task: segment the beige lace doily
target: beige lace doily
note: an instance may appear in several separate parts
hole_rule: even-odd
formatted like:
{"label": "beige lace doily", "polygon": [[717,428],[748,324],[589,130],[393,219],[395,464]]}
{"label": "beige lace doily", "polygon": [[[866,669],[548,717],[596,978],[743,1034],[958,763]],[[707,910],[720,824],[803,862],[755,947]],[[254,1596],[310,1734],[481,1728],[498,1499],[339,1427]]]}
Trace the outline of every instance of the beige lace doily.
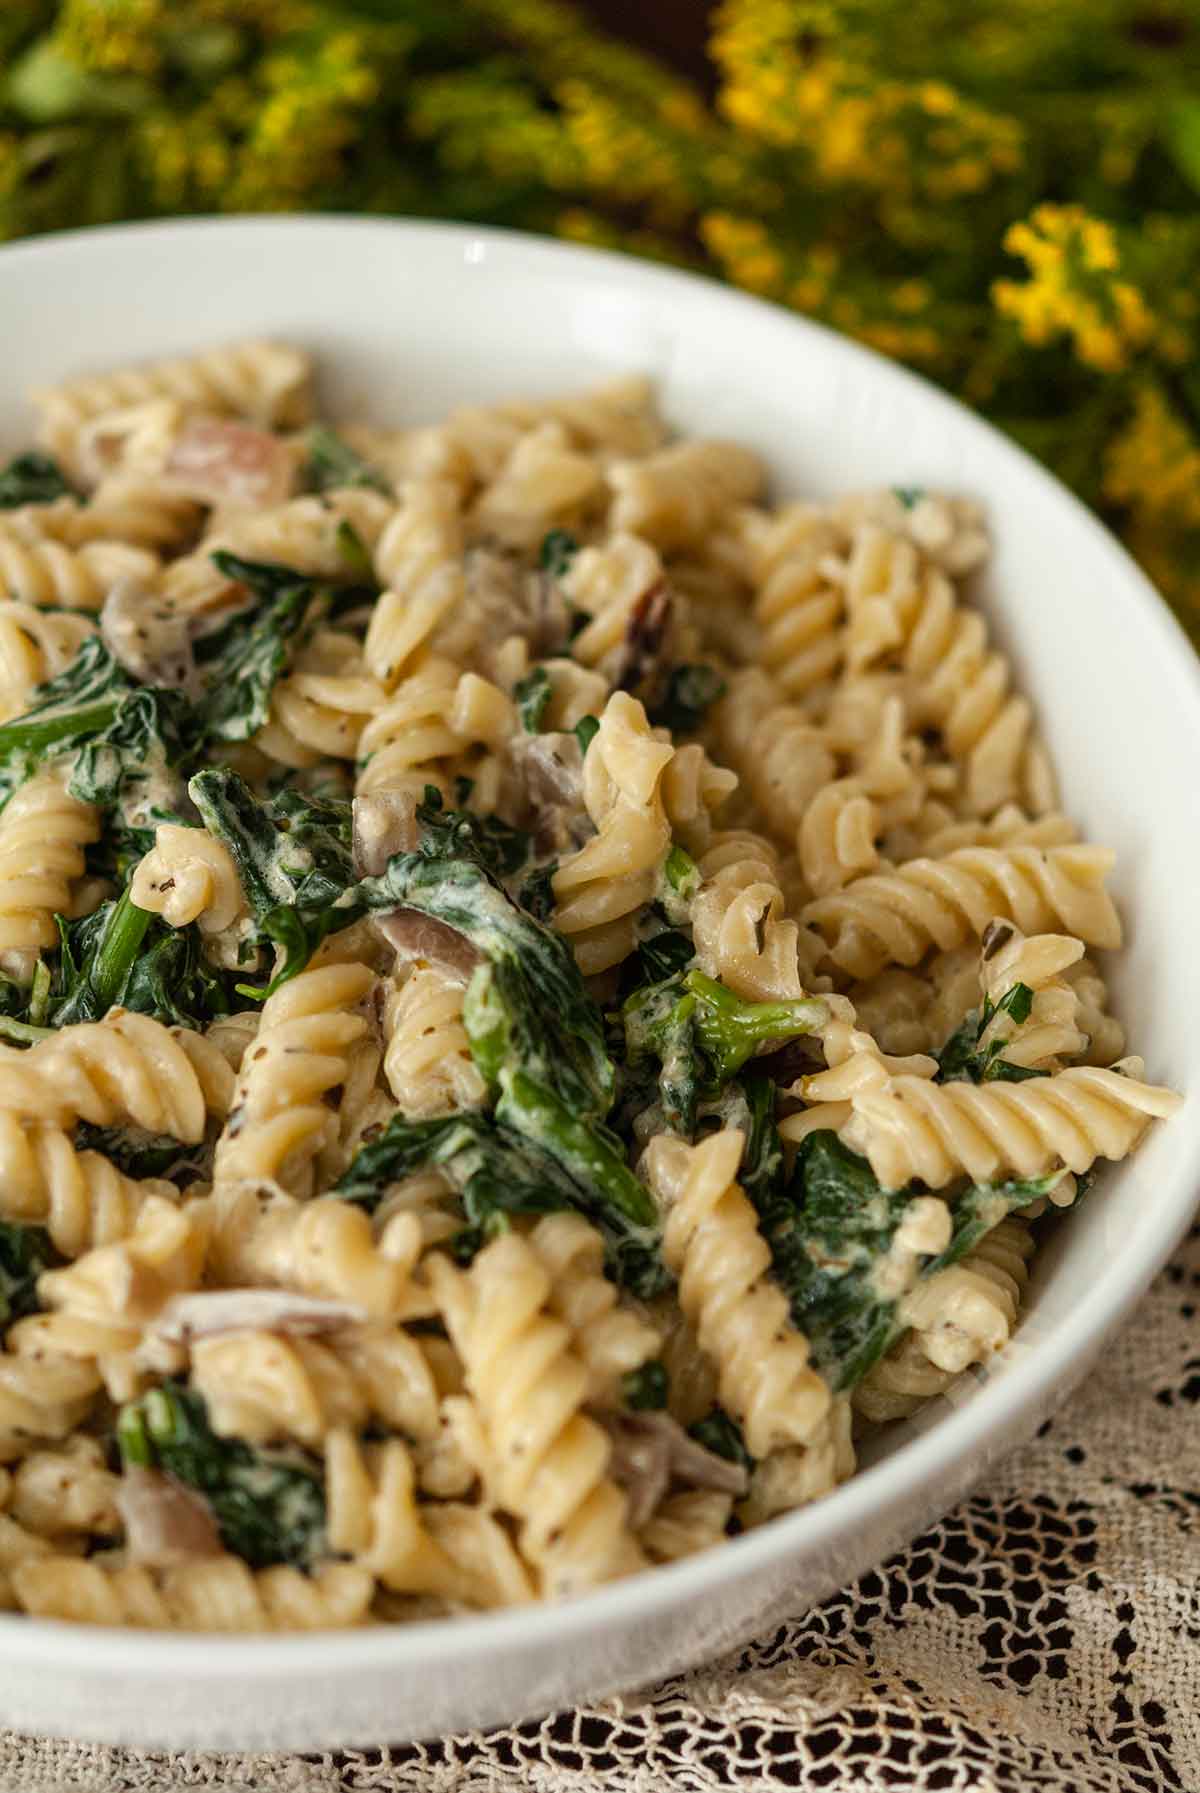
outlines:
{"label": "beige lace doily", "polygon": [[1200,1233],[1197,1229],[1079,1394],[980,1492],[886,1566],[732,1658],[667,1683],[649,1695],[612,1700],[507,1730],[379,1751],[312,1757],[149,1754],[6,1735],[0,1741],[0,1790],[21,1793],[44,1787],[147,1793],[206,1787],[234,1793],[716,1793],[739,1787],[851,1793],[1196,1793],[1200,1786]]}

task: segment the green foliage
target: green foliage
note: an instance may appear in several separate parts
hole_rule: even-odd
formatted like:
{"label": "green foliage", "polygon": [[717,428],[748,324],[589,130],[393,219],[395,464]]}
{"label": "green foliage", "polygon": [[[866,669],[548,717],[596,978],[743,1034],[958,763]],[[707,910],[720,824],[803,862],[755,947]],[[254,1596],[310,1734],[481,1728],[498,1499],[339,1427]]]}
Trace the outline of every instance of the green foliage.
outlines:
{"label": "green foliage", "polygon": [[747,1002],[701,971],[692,968],[637,990],[626,1000],[623,1012],[627,1058],[634,1064],[652,1055],[660,1061],[658,1094],[666,1126],[690,1137],[695,1131],[700,1099],[715,1096],[759,1049],[812,1031],[825,1018],[825,1006],[817,999],[762,1003]]}
{"label": "green foliage", "polygon": [[553,694],[553,689],[549,676],[544,667],[536,666],[514,686],[513,692],[523,729],[531,735],[540,732],[542,721]]}
{"label": "green foliage", "polygon": [[[817,1131],[802,1142],[786,1191],[769,1197],[760,1211],[760,1227],[771,1248],[775,1273],[788,1295],[794,1320],[810,1340],[814,1362],[836,1393],[856,1386],[900,1334],[899,1300],[879,1293],[879,1262],[888,1252],[919,1188],[882,1190],[866,1160],[849,1150],[833,1132]],[[950,1242],[942,1253],[922,1259],[917,1274],[924,1279],[961,1260],[1006,1215],[1048,1193],[1064,1173],[1058,1170],[1040,1178],[972,1185],[952,1199]]]}
{"label": "green foliage", "polygon": [[[701,268],[826,322],[930,374],[1010,430],[1116,521],[1187,617],[1200,624],[1199,418],[1183,392],[1200,333],[1192,292],[1200,231],[1200,19],[1183,0],[1138,7],[1119,0],[895,0],[732,0],[694,13],[698,48],[709,18],[709,80],[692,85],[651,56],[611,40],[566,0],[467,0],[452,8],[417,0],[316,0],[300,9],[248,0],[58,0],[0,8],[5,120],[0,142],[0,230],[9,237],[114,218],[226,210],[297,210],[415,214],[516,225]],[[316,481],[343,480],[350,464],[327,442],[314,455]],[[557,578],[577,544],[557,530],[544,542],[544,565]]]}
{"label": "green foliage", "polygon": [[661,1411],[666,1407],[669,1393],[669,1377],[665,1367],[660,1361],[651,1361],[626,1374],[621,1381],[621,1399],[624,1405],[636,1411]]}
{"label": "green foliage", "polygon": [[305,435],[306,458],[302,470],[302,482],[307,489],[318,493],[337,488],[367,487],[390,496],[391,489],[381,472],[350,448],[333,429],[324,424],[311,427]]}
{"label": "green foliage", "polygon": [[134,904],[127,889],[120,898],[103,903],[91,915],[71,923],[59,917],[60,953],[51,976],[46,1018],[53,1027],[101,1019],[114,1004],[154,1017],[165,1024],[204,1028],[212,1018],[231,1012],[225,981],[204,958],[196,926],[176,929]]}
{"label": "green foliage", "polygon": [[235,614],[223,628],[199,643],[197,659],[202,660],[207,689],[201,706],[204,734],[211,740],[230,742],[247,741],[268,719],[273,688],[297,647],[328,610],[331,596],[289,567],[245,560],[220,550],[211,556],[221,572],[245,584],[259,601],[254,608]]}
{"label": "green foliage", "polygon": [[6,1327],[14,1321],[38,1310],[37,1283],[41,1273],[62,1263],[45,1229],[39,1226],[0,1221],[0,1328]]}
{"label": "green foliage", "polygon": [[700,1444],[713,1453],[748,1470],[754,1469],[754,1461],[746,1447],[741,1430],[736,1421],[719,1407],[714,1407],[710,1413],[689,1428],[690,1435]]}
{"label": "green foliage", "polygon": [[426,786],[422,803],[417,806],[416,815],[421,831],[418,852],[432,860],[466,860],[484,869],[498,879],[507,879],[524,868],[530,856],[531,844],[529,835],[494,816],[480,816],[463,809],[446,809],[440,792],[432,785]]}
{"label": "green foliage", "polygon": [[303,969],[328,933],[351,924],[364,910],[355,899],[351,843],[351,810],[349,801],[314,796],[289,786],[261,802],[236,773],[219,767],[195,774],[187,790],[207,830],[226,847],[232,857],[255,924],[255,939],[283,951],[283,963],[265,986],[238,985],[239,993],[261,1001]]}
{"label": "green foliage", "polygon": [[690,734],[701,728],[709,707],[725,692],[725,681],[715,668],[702,664],[682,664],[673,668],[669,675],[663,696],[649,716],[653,724],[667,727],[675,734]]}
{"label": "green foliage", "polygon": [[50,504],[60,497],[76,495],[54,458],[36,451],[29,451],[15,457],[0,473],[0,509],[11,509],[30,504]]}
{"label": "green foliage", "polygon": [[123,1466],[161,1470],[204,1496],[226,1549],[257,1569],[283,1563],[309,1567],[324,1551],[325,1501],[321,1466],[298,1453],[258,1450],[235,1438],[223,1438],[212,1432],[203,1398],[169,1380],[121,1408],[115,1428]]}
{"label": "green foliage", "polygon": [[113,722],[122,700],[131,687],[131,682],[98,636],[89,637],[73,660],[61,673],[35,689],[30,705],[21,715],[0,726],[0,807],[14,791],[47,760],[68,752],[105,729]]}
{"label": "green foliage", "polygon": [[982,1039],[992,1021],[999,1015],[1007,1015],[1018,1027],[1027,1020],[1032,1008],[1034,993],[1028,985],[1017,981],[995,1004],[988,996],[980,1009],[970,1011],[936,1055],[939,1067],[938,1080],[944,1082],[968,1080],[977,1083],[996,1081],[1018,1082],[1048,1075],[1045,1070],[1020,1065],[1002,1057],[1007,1041],[1001,1037]]}
{"label": "green foliage", "polygon": [[607,1232],[618,1278],[645,1293],[662,1284],[657,1211],[648,1192],[627,1166],[623,1144],[603,1124],[616,1090],[615,1069],[607,1050],[603,1018],[588,994],[568,941],[521,908],[483,864],[450,851],[435,857],[420,851],[393,856],[382,876],[361,880],[356,892],[369,910],[414,909],[433,918],[469,942],[481,959],[465,991],[463,1018],[473,1056],[494,1098],[496,1124],[519,1136],[542,1158],[552,1159],[573,1190],[570,1204],[584,1207]]}

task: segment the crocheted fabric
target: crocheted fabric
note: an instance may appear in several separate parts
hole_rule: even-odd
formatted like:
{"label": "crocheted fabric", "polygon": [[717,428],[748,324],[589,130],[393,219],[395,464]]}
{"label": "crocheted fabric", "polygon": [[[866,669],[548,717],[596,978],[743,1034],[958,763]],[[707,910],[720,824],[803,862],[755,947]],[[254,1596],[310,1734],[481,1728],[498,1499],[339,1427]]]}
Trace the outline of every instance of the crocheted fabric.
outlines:
{"label": "crocheted fabric", "polygon": [[1197,1229],[1080,1392],[985,1488],[879,1570],[733,1657],[676,1679],[645,1695],[616,1699],[504,1730],[379,1751],[323,1756],[166,1755],[7,1736],[0,1738],[0,1790],[22,1793],[45,1787],[144,1793],[219,1787],[222,1793],[508,1793],[725,1793],[732,1787],[858,1793],[1197,1793],[1200,1774],[1200,1233]]}

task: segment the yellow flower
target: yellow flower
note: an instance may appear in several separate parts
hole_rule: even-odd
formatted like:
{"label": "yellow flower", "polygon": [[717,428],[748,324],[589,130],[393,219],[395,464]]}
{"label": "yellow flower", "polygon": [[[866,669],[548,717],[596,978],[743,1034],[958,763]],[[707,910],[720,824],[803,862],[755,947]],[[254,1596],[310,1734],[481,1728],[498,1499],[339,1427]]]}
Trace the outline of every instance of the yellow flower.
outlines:
{"label": "yellow flower", "polygon": [[1025,341],[1041,347],[1063,334],[1071,339],[1081,361],[1100,372],[1115,372],[1127,365],[1130,352],[1148,343],[1156,323],[1139,290],[1130,281],[1112,278],[1120,266],[1119,244],[1111,225],[1086,213],[1082,207],[1044,204],[1036,208],[1029,221],[1012,224],[1003,241],[1009,253],[1026,261],[1030,277],[1023,283],[1005,280],[993,283],[992,298],[1000,313],[1013,319]]}
{"label": "yellow flower", "polygon": [[1200,527],[1200,442],[1168,404],[1160,388],[1148,384],[1137,388],[1132,417],[1109,445],[1105,462],[1103,489],[1106,497],[1149,518],[1169,518],[1187,527]]}
{"label": "yellow flower", "polygon": [[162,62],[162,34],[166,21],[164,0],[68,0],[60,10],[56,34],[57,43],[68,56],[89,70],[107,73],[155,74]]}

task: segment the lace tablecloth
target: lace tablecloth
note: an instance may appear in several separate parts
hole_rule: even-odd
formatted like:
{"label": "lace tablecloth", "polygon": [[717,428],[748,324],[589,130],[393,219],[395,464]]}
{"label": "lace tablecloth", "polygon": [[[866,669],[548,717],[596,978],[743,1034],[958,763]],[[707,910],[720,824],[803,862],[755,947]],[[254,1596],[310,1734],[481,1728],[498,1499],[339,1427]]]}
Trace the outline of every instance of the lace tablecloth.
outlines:
{"label": "lace tablecloth", "polygon": [[733,1657],[669,1682],[649,1694],[611,1700],[504,1731],[342,1756],[169,1756],[5,1735],[0,1741],[1,1793],[46,1787],[145,1793],[205,1787],[243,1793],[713,1793],[735,1787],[869,1793],[1199,1793],[1200,1769],[1200,1231],[1198,1227],[1084,1387],[986,1487],[886,1566]]}

